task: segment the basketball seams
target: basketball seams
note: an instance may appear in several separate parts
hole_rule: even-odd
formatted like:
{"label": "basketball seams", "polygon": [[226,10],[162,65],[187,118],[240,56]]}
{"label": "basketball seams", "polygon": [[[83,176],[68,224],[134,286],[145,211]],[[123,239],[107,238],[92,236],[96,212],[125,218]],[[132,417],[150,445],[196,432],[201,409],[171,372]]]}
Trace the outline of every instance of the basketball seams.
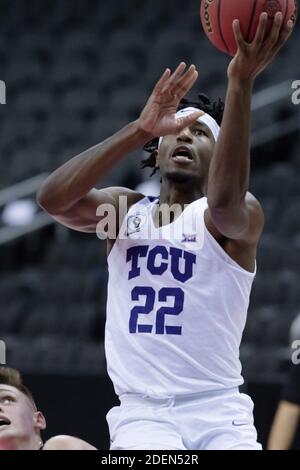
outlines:
{"label": "basketball seams", "polygon": [[222,4],[222,0],[218,0],[218,24],[220,36],[222,40],[224,46],[228,54],[229,53],[230,55],[230,50],[228,46],[224,37],[222,29],[221,12]]}
{"label": "basketball seams", "polygon": [[[234,55],[236,48],[236,43],[232,29],[232,22],[235,17],[240,18],[241,26],[246,42],[251,43],[255,36],[255,31],[258,25],[261,11],[267,11],[269,14],[269,19],[267,24],[265,38],[269,35],[272,28],[272,18],[278,9],[282,12],[283,24],[286,25],[289,17],[294,18],[295,11],[291,11],[293,2],[292,0],[213,0],[202,0],[201,6],[203,7],[201,17],[204,29],[207,36],[217,49],[230,55]],[[298,4],[295,0],[295,9]],[[246,1],[244,6],[243,1]]]}

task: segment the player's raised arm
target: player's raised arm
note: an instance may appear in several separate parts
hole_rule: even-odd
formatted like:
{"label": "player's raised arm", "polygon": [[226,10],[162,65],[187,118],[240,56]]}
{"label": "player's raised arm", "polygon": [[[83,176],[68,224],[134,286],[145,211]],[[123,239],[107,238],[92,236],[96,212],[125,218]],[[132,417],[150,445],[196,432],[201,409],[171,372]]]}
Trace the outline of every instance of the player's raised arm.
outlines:
{"label": "player's raised arm", "polygon": [[293,25],[291,21],[282,29],[283,18],[281,13],[276,14],[271,32],[265,40],[265,35],[267,20],[267,16],[264,12],[261,16],[255,39],[251,44],[247,43],[242,36],[238,20],[234,21],[233,27],[238,47],[237,53],[231,62],[228,69],[228,85],[223,122],[210,167],[208,187],[208,201],[209,207],[208,218],[223,236],[228,238],[239,240],[250,244],[255,243],[260,235],[263,224],[263,217],[262,210],[258,201],[247,193],[249,185],[250,165],[251,96],[255,78],[265,69],[288,38],[291,33]]}
{"label": "player's raised arm", "polygon": [[41,207],[60,223],[74,229],[85,232],[95,232],[97,224],[101,219],[95,215],[100,204],[112,204],[116,209],[119,196],[123,195],[128,197],[130,204],[131,198],[135,203],[136,193],[125,188],[109,188],[101,190],[94,189],[101,178],[125,156],[145,144],[151,137],[139,128],[136,122],[132,122],[108,139],[76,156],[52,173],[46,180],[38,191],[37,200]]}
{"label": "player's raised arm", "polygon": [[96,216],[97,207],[102,204],[111,204],[118,210],[119,196],[128,196],[128,207],[143,196],[124,188],[108,188],[101,190],[94,189],[104,175],[127,155],[131,152],[140,148],[155,137],[175,133],[188,125],[198,117],[200,113],[184,118],[176,119],[175,115],[178,104],[185,94],[191,89],[198,77],[198,73],[193,65],[186,71],[186,64],[181,63],[173,74],[167,68],[156,85],[139,119],[129,124],[111,137],[73,158],[51,174],[43,184],[38,193],[37,200],[40,206],[58,221],[71,228],[86,232],[94,232],[101,218]]}

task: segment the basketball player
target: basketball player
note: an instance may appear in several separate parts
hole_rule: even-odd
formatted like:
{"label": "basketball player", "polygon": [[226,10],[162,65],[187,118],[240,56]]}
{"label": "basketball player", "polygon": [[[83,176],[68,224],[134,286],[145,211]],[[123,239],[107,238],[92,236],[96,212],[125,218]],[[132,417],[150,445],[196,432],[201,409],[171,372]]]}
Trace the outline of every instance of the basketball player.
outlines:
{"label": "basketball player", "polygon": [[[270,432],[268,443],[268,450],[288,450],[292,447],[300,421],[300,364],[292,363],[288,371],[287,380],[283,388],[278,406],[274,418]],[[292,345],[300,340],[300,315],[299,313],[292,323],[290,330],[290,344]],[[297,360],[298,358],[298,350],[297,352]]]}
{"label": "basketball player", "polygon": [[13,369],[0,367],[0,450],[97,450],[87,443],[74,437],[68,436],[57,436],[50,439],[43,445],[41,433],[46,427],[46,421],[43,415],[37,408],[31,393],[23,384],[19,372]]}
{"label": "basketball player", "polygon": [[270,433],[268,443],[268,450],[290,450],[293,444],[300,420],[300,365],[291,365],[288,375],[288,380],[283,389],[283,392],[275,414]]}
{"label": "basketball player", "polygon": [[[111,438],[111,449],[261,449],[253,423],[253,402],[238,390],[242,383],[239,347],[245,323],[251,287],[256,271],[256,248],[263,229],[264,220],[262,208],[254,196],[248,193],[250,166],[250,115],[252,90],[256,78],[269,64],[291,33],[292,24],[283,28],[282,14],[276,15],[270,35],[264,40],[268,15],[262,14],[255,39],[250,45],[243,40],[238,20],[233,26],[239,50],[228,67],[228,87],[223,122],[220,130],[220,104],[210,105],[206,99],[199,104],[181,101],[197,81],[198,73],[194,65],[187,70],[182,62],[173,74],[167,69],[157,84],[139,119],[98,145],[72,159],[49,176],[39,191],[38,202],[53,218],[66,226],[83,232],[108,231],[108,252],[109,278],[105,344],[109,374],[121,403],[107,414]],[[152,150],[155,142],[156,147],[146,164],[161,172],[161,189],[159,199],[149,198],[125,188],[93,189],[100,179],[130,152],[145,146]],[[114,222],[111,207],[120,215],[121,196],[127,197],[128,211],[118,225],[118,238],[111,235],[109,228]],[[176,209],[168,224],[164,224],[165,212],[159,209],[175,205]]]}

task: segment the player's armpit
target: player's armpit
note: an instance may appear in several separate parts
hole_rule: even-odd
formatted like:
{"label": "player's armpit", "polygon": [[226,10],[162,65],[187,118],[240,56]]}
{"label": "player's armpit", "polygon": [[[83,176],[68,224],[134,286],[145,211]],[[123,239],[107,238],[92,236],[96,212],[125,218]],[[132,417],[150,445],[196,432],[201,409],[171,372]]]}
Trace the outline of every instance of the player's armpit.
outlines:
{"label": "player's armpit", "polygon": [[237,241],[246,245],[255,245],[258,241],[262,233],[264,225],[264,215],[262,207],[256,198],[248,192],[243,202],[237,207],[231,207],[219,209],[214,209],[208,208],[205,214],[205,222],[208,229],[214,236],[217,239],[221,237]]}

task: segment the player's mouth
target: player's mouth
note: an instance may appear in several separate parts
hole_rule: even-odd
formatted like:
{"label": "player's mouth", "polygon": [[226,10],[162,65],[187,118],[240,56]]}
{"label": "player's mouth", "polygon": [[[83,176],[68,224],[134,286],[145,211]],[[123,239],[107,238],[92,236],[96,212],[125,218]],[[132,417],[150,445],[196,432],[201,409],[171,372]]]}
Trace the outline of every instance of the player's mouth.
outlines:
{"label": "player's mouth", "polygon": [[12,423],[11,422],[8,418],[4,417],[0,417],[0,429],[5,428],[3,427],[8,426]]}
{"label": "player's mouth", "polygon": [[185,146],[180,146],[176,147],[172,155],[172,160],[176,162],[176,163],[189,164],[194,161],[194,155],[192,151],[189,147]]}

